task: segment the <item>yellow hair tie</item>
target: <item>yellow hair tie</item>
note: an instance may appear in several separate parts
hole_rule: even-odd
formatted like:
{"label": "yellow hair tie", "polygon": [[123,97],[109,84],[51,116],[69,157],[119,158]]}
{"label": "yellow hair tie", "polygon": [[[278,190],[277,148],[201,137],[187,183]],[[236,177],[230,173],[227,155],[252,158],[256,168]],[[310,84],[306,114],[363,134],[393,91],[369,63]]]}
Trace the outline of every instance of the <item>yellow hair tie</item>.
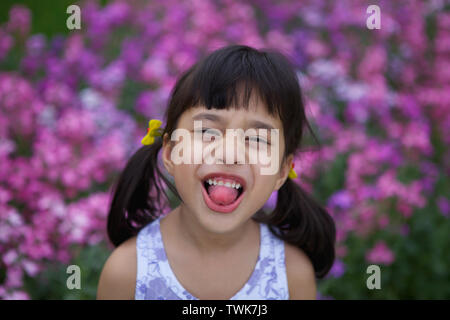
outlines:
{"label": "yellow hair tie", "polygon": [[297,178],[297,174],[294,170],[294,168],[295,164],[293,163],[292,162],[291,168],[288,175],[289,178],[293,179]]}
{"label": "yellow hair tie", "polygon": [[162,134],[159,129],[162,123],[160,120],[154,119],[149,120],[149,124],[146,136],[140,142],[144,145],[150,145],[154,143],[156,135],[157,136],[161,136]]}

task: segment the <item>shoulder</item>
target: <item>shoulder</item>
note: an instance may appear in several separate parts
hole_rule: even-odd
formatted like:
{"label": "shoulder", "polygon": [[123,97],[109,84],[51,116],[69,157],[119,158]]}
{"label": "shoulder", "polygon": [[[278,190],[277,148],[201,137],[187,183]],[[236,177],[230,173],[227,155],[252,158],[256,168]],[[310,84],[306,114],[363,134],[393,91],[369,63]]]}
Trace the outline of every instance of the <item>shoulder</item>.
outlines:
{"label": "shoulder", "polygon": [[135,293],[137,263],[136,262],[136,236],[127,240],[117,247],[111,254],[106,261],[100,276],[97,292],[97,299],[134,299]]}
{"label": "shoulder", "polygon": [[300,248],[285,241],[285,255],[286,271],[288,282],[290,300],[309,299],[316,299],[316,280],[313,266],[308,256]]}

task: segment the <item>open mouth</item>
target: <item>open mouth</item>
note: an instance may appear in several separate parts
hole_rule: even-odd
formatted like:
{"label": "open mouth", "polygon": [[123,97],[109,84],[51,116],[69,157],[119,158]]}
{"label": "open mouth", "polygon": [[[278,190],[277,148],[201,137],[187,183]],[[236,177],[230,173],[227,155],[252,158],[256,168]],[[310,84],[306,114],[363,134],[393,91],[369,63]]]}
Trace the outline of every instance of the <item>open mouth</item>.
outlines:
{"label": "open mouth", "polygon": [[245,182],[241,178],[227,175],[209,175],[202,180],[202,191],[205,202],[210,209],[218,212],[227,213],[236,209],[239,205],[245,192]]}

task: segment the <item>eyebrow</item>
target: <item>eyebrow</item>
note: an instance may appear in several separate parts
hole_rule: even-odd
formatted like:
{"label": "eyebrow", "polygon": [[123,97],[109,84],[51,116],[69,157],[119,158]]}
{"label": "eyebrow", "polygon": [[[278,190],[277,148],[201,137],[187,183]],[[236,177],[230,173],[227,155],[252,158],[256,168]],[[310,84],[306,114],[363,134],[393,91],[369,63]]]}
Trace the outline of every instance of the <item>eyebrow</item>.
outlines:
{"label": "eyebrow", "polygon": [[[202,112],[192,117],[193,120],[205,119],[210,120],[216,122],[222,123],[224,122],[223,117],[220,116],[215,114]],[[271,129],[275,129],[273,126],[265,122],[258,120],[253,120],[249,121],[249,126],[252,128],[259,129],[259,128],[271,130]]]}
{"label": "eyebrow", "polygon": [[202,119],[210,120],[216,122],[223,122],[223,118],[220,116],[210,113],[200,113],[192,117],[193,120],[197,120]]}
{"label": "eyebrow", "polygon": [[274,127],[269,124],[266,123],[258,120],[254,120],[250,121],[250,127],[258,129],[261,128],[269,130],[274,129],[275,129]]}

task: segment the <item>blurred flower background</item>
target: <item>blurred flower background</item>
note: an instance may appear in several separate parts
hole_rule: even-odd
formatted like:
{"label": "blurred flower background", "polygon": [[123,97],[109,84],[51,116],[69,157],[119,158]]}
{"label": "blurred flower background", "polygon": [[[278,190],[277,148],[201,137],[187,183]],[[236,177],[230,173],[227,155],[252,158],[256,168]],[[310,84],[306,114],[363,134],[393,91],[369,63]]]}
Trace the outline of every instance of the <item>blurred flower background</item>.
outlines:
{"label": "blurred flower background", "polygon": [[[94,299],[101,269],[112,248],[106,237],[106,218],[112,183],[132,153],[138,149],[150,118],[161,118],[171,90],[178,76],[201,57],[222,46],[235,43],[278,49],[294,62],[305,97],[308,116],[321,142],[321,148],[306,148],[315,144],[306,139],[305,149],[297,155],[295,166],[301,183],[329,210],[337,224],[337,260],[326,278],[317,282],[320,299],[450,299],[450,178],[450,5],[444,1],[333,1],[329,0],[279,1],[270,0],[238,1],[234,0],[98,1],[1,1],[0,6],[0,299]],[[375,3],[381,8],[381,30],[370,30],[366,27],[367,7]],[[68,30],[66,7],[75,3],[81,7],[81,30]],[[66,267],[75,263],[81,267],[81,290],[68,290]],[[368,290],[366,268],[373,263],[381,267],[381,290]],[[276,198],[275,193],[265,207],[270,211]]]}

